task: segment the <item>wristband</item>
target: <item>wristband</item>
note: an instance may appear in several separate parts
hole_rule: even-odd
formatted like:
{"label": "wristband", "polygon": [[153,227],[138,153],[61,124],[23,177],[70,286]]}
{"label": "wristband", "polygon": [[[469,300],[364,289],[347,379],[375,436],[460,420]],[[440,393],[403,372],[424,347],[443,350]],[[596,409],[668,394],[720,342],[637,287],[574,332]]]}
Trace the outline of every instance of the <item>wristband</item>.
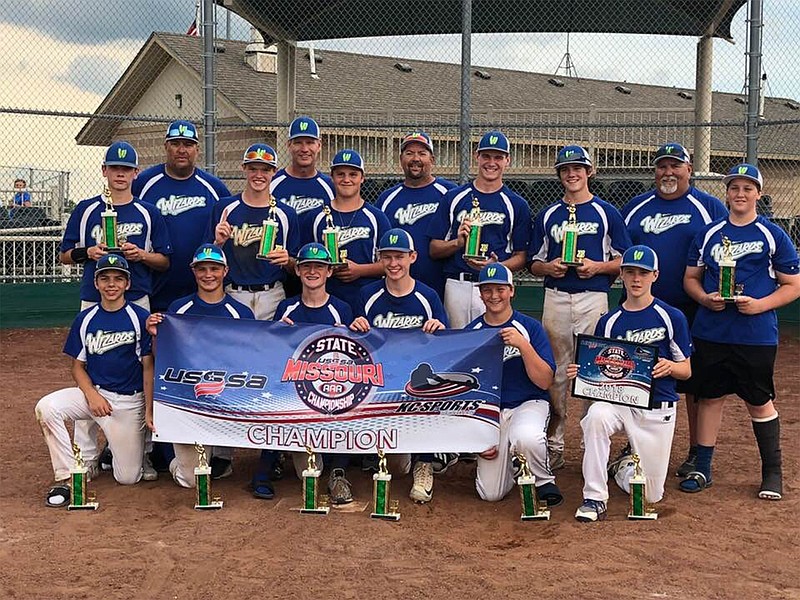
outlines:
{"label": "wristband", "polygon": [[84,247],[79,248],[75,248],[71,250],[70,255],[72,261],[77,264],[81,264],[85,262],[89,259],[88,254],[88,249]]}

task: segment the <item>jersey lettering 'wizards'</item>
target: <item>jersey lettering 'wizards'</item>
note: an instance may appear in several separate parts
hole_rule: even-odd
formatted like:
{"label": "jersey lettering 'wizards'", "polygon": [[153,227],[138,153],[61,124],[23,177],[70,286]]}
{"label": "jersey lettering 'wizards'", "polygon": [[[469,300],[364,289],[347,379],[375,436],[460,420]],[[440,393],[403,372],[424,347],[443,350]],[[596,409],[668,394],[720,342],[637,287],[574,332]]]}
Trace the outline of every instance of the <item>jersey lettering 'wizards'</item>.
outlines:
{"label": "jersey lettering 'wizards'", "polygon": [[312,215],[324,204],[332,201],[335,195],[333,182],[330,176],[318,172],[313,178],[299,178],[292,176],[284,169],[280,169],[275,174],[270,185],[270,191],[277,201],[282,202],[292,207],[297,215],[302,230],[306,228],[306,219]]}
{"label": "jersey lettering 'wizards'", "polygon": [[[604,262],[614,259],[619,256],[631,245],[630,238],[619,211],[610,204],[595,196],[589,201],[575,205],[579,232],[577,240],[577,249],[585,251],[585,257],[593,261]],[[562,250],[563,231],[570,215],[565,201],[559,201],[540,211],[534,219],[529,261],[541,261],[548,262],[561,256]],[[545,277],[544,283],[546,287],[574,293],[588,291],[607,291],[615,278],[607,275],[596,275],[588,279],[580,279],[575,268],[569,268],[565,276],[561,278]]]}
{"label": "jersey lettering 'wizards'", "polygon": [[[286,277],[286,270],[265,260],[257,258],[263,229],[263,221],[268,220],[270,216],[270,207],[253,207],[244,202],[241,194],[221,199],[213,208],[206,237],[207,241],[214,241],[216,225],[221,222],[223,213],[227,213],[227,221],[232,227],[231,237],[222,245],[228,261],[229,272],[226,280],[232,284],[245,285],[271,284],[277,281],[284,281]],[[276,244],[284,247],[291,256],[296,256],[300,246],[300,235],[296,215],[293,209],[284,204],[277,204],[275,208],[275,219],[278,224],[278,231],[276,235]]]}
{"label": "jersey lettering 'wizards'", "polygon": [[[540,388],[529,379],[519,349],[507,344],[504,348],[500,409],[516,408],[528,400],[549,400],[549,392]],[[465,329],[477,329],[514,327],[532,346],[541,359],[545,361],[555,374],[556,366],[549,340],[540,322],[533,318],[514,310],[509,320],[504,324],[497,326],[490,325],[486,323],[483,316],[479,317],[466,326]]]}
{"label": "jersey lettering 'wizards'", "polygon": [[430,258],[428,228],[444,195],[447,191],[456,187],[454,183],[442,178],[437,178],[430,184],[420,188],[412,188],[401,183],[383,192],[375,203],[386,215],[392,228],[400,228],[406,231],[412,236],[418,256],[411,268],[411,276],[433,288],[443,298],[445,280],[443,271],[444,261]]}
{"label": "jersey lettering 'wizards'", "polygon": [[[527,202],[504,185],[499,191],[486,194],[481,192],[470,183],[451,190],[445,195],[430,223],[428,234],[430,239],[449,241],[456,238],[460,224],[468,215],[472,207],[473,197],[478,199],[480,207],[483,226],[481,230],[481,244],[488,244],[486,255],[495,253],[501,262],[509,258],[514,252],[523,251],[527,252],[530,236],[530,212]],[[446,277],[458,278],[460,273],[479,273],[469,267],[462,257],[463,252],[459,251],[445,261],[444,272]]]}
{"label": "jersey lettering 'wizards'", "polygon": [[[716,221],[698,233],[690,247],[688,258],[688,266],[705,267],[702,283],[705,293],[714,293],[719,287],[719,261],[722,257],[722,235],[731,241],[732,258],[736,261],[735,282],[744,286],[743,294],[757,299],[768,296],[777,289],[776,272],[788,275],[795,275],[799,273],[797,251],[787,234],[779,227],[762,216],[758,216],[753,222],[743,226],[734,225],[727,219]],[[723,311],[716,312],[700,306],[692,328],[692,335],[697,338],[713,342],[758,345],[778,345],[777,315],[774,310],[755,315],[745,315],[739,312],[734,304],[730,302]]]}
{"label": "jersey lettering 'wizards'", "polygon": [[191,295],[178,299],[170,305],[167,312],[180,315],[185,314],[199,316],[240,319],[255,319],[254,315],[251,309],[243,304],[226,294],[221,302],[215,303],[210,303],[203,301],[196,293]]}
{"label": "jersey lettering 'wizards'", "polygon": [[279,321],[285,317],[289,318],[295,323],[302,323],[326,325],[349,325],[353,320],[353,315],[350,306],[338,298],[330,295],[327,302],[322,307],[309,307],[302,302],[302,296],[298,295],[291,298],[285,299],[279,303],[274,316],[274,321]]}
{"label": "jersey lettering 'wizards'", "polygon": [[[678,362],[685,360],[692,354],[692,348],[688,323],[683,313],[658,299],[654,300],[645,310],[629,311],[620,306],[601,317],[596,326],[594,334],[600,337],[623,340],[632,342],[657,346],[659,358],[665,358]],[[668,376],[651,380],[653,384],[653,398],[655,403],[668,402],[677,402],[676,379]]]}
{"label": "jersey lettering 'wizards'", "polygon": [[686,254],[695,235],[705,226],[727,215],[727,210],[720,200],[691,186],[685,195],[670,201],[659,197],[655,189],[634,198],[620,211],[633,244],[643,244],[653,248],[659,259],[659,276],[652,286],[652,295],[676,307],[685,305],[692,302],[683,287]]}
{"label": "jersey lettering 'wizards'", "polygon": [[[334,226],[340,227],[340,249],[347,251],[346,259],[359,264],[375,263],[378,244],[384,233],[390,229],[389,223],[384,213],[371,204],[365,203],[359,210],[348,212],[341,212],[330,206]],[[344,283],[335,277],[329,277],[326,288],[329,294],[333,295],[346,302],[354,310],[357,306],[361,288],[379,279],[374,277],[362,277],[350,283]],[[309,221],[310,231],[304,241],[324,243],[322,232],[326,227],[326,219],[323,210],[318,210]]]}
{"label": "jersey lettering 'wizards'", "polygon": [[411,293],[400,297],[392,295],[386,287],[384,281],[379,281],[361,289],[361,294],[358,315],[366,318],[371,327],[393,329],[421,329],[430,318],[440,320],[447,328],[448,322],[442,302],[440,298],[433,289],[421,282],[417,281]]}
{"label": "jersey lettering 'wizards'", "polygon": [[[135,197],[131,202],[114,206],[117,216],[117,231],[119,236],[146,251],[159,253],[169,256],[173,252],[167,228],[163,218],[152,205],[140,202]],[[75,248],[87,248],[103,242],[101,214],[105,209],[105,201],[99,196],[78,203],[69,218],[61,244],[61,251],[65,252]],[[150,268],[143,262],[130,261],[131,285],[125,295],[127,300],[135,300],[151,294],[153,287],[153,274]],[[95,261],[88,260],[84,265],[80,294],[80,300],[99,303],[101,297],[94,285]]]}
{"label": "jersey lettering 'wizards'", "polygon": [[151,338],[146,329],[146,320],[149,314],[144,308],[126,302],[125,306],[115,311],[107,311],[99,304],[81,312],[73,322],[64,347],[64,353],[86,364],[86,370],[93,384],[112,392],[128,395],[143,391],[143,368],[141,363],[142,357],[151,354]]}
{"label": "jersey lettering 'wizards'", "polygon": [[154,285],[151,303],[155,310],[163,310],[174,300],[192,293],[196,288],[195,279],[189,266],[195,250],[203,241],[213,205],[221,198],[231,196],[223,181],[197,168],[189,179],[182,180],[174,179],[166,173],[164,163],[145,169],[132,183],[132,193],[144,202],[155,206],[164,218],[173,244],[173,253],[169,269],[162,273],[154,273]]}

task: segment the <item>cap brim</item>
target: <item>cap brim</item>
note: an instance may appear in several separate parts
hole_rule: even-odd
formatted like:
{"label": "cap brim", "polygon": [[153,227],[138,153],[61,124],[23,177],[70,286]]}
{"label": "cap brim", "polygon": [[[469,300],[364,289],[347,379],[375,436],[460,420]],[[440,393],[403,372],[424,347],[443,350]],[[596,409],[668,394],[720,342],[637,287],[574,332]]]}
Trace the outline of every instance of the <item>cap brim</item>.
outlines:
{"label": "cap brim", "polygon": [[653,268],[649,265],[637,262],[628,262],[620,265],[620,268],[629,267],[634,267],[643,269],[647,271],[654,272],[658,270],[657,268]]}
{"label": "cap brim", "polygon": [[495,151],[500,152],[506,154],[510,154],[510,151],[508,150],[503,149],[495,147],[478,147],[478,148],[475,153],[479,153],[483,151]]}
{"label": "cap brim", "polygon": [[577,160],[572,161],[567,161],[555,164],[556,171],[562,167],[569,165],[578,165],[593,168],[593,163],[589,162]]}
{"label": "cap brim", "polygon": [[670,158],[687,164],[691,164],[691,160],[687,157],[680,157],[673,155],[662,155],[654,159],[652,164],[657,164],[657,162],[663,159]]}
{"label": "cap brim", "polygon": [[426,148],[427,150],[433,154],[433,149],[432,145],[426,143],[420,140],[408,140],[410,141],[403,142],[400,147],[401,152],[409,145],[414,143],[419,144]]}
{"label": "cap brim", "polygon": [[378,248],[377,252],[392,251],[394,251],[408,253],[414,252],[415,250],[410,248],[388,247]]}
{"label": "cap brim", "polygon": [[359,170],[363,172],[364,174],[365,170],[363,167],[349,163],[337,163],[330,166],[331,170],[338,167],[351,167],[355,168]]}
{"label": "cap brim", "polygon": [[722,181],[726,187],[729,183],[735,179],[745,179],[754,182],[759,187],[759,191],[763,187],[763,183],[753,176],[740,174],[734,175],[726,175]]}
{"label": "cap brim", "polygon": [[251,164],[262,164],[276,168],[277,168],[277,162],[269,162],[261,160],[244,160],[243,162],[242,160],[242,165]]}
{"label": "cap brim", "polygon": [[121,161],[108,161],[103,163],[103,166],[123,166],[135,168],[138,168],[138,164],[133,164],[129,162]]}
{"label": "cap brim", "polygon": [[297,139],[295,138],[305,137],[317,140],[321,139],[319,135],[314,135],[307,133],[303,132],[298,134],[288,136],[288,140]]}
{"label": "cap brim", "polygon": [[173,136],[169,137],[165,137],[165,141],[182,140],[190,141],[195,143],[199,143],[198,139],[194,137],[178,136]]}
{"label": "cap brim", "polygon": [[479,286],[489,284],[495,284],[512,286],[515,284],[511,283],[510,284],[507,280],[493,279],[488,280],[475,282],[474,281],[473,286]]}
{"label": "cap brim", "polygon": [[227,266],[228,265],[224,262],[220,260],[212,259],[204,258],[206,259],[198,260],[194,260],[190,263],[190,267],[192,267],[198,264],[205,263],[209,263],[218,264],[223,266]]}
{"label": "cap brim", "polygon": [[116,271],[120,272],[124,274],[130,279],[130,271],[122,268],[109,266],[108,267],[104,267],[96,270],[94,274],[95,278],[96,276],[103,272],[110,271]]}
{"label": "cap brim", "polygon": [[328,265],[328,266],[332,265],[332,262],[328,260],[323,260],[312,258],[307,259],[300,259],[296,260],[296,264],[300,264],[313,263]]}

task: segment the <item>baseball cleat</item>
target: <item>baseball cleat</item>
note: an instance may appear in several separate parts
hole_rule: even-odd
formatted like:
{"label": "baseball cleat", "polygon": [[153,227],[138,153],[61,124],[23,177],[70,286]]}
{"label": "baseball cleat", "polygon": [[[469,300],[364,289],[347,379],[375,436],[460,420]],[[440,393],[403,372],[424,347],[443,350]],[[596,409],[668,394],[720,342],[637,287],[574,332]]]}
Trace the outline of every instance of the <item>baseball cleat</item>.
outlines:
{"label": "baseball cleat", "polygon": [[431,463],[417,461],[414,467],[413,474],[413,484],[409,494],[409,497],[416,502],[421,503],[431,502],[434,482],[433,468]]}
{"label": "baseball cleat", "polygon": [[99,464],[102,471],[112,471],[113,467],[113,456],[109,446],[106,444],[98,459]]}
{"label": "baseball cleat", "polygon": [[56,508],[60,508],[68,505],[70,501],[71,493],[69,486],[60,484],[52,487],[48,492],[46,499],[46,506]]}
{"label": "baseball cleat", "polygon": [[433,459],[431,463],[434,474],[442,474],[446,472],[448,468],[456,464],[459,460],[459,455],[455,453],[437,453],[433,455]]}
{"label": "baseball cleat", "polygon": [[233,472],[232,461],[224,458],[215,456],[211,458],[210,464],[212,480],[222,479],[230,476]]}
{"label": "baseball cleat", "polygon": [[346,478],[345,470],[341,468],[334,468],[331,473],[328,484],[329,499],[331,503],[339,505],[351,503],[353,499],[351,484]]}
{"label": "baseball cleat", "polygon": [[145,454],[143,462],[142,471],[142,479],[145,481],[154,481],[158,479],[158,473],[154,468],[151,461],[149,454]]}
{"label": "baseball cleat", "polygon": [[584,499],[583,503],[577,510],[575,516],[576,520],[583,522],[594,522],[604,520],[607,515],[606,502],[588,499]]}
{"label": "baseball cleat", "polygon": [[548,451],[548,460],[551,473],[552,472],[564,468],[565,464],[565,460],[562,452],[554,451]]}
{"label": "baseball cleat", "polygon": [[631,455],[632,450],[630,444],[627,444],[621,451],[615,459],[608,464],[607,469],[608,478],[613,479],[619,469],[629,462],[632,462]]}

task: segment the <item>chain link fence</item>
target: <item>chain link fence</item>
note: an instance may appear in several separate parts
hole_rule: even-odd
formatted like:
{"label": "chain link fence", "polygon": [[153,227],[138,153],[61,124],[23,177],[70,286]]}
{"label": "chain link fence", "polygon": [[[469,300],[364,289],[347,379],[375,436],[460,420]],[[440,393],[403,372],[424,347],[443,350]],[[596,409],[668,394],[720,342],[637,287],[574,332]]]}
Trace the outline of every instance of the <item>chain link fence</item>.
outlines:
{"label": "chain link fence", "polygon": [[[212,44],[204,45],[202,9],[194,0],[150,0],[118,6],[91,0],[77,4],[55,1],[0,6],[0,62],[6,77],[0,87],[0,204],[0,282],[73,279],[78,272],[57,265],[57,246],[61,228],[72,205],[102,191],[100,165],[105,146],[120,138],[136,145],[143,167],[163,161],[164,125],[176,117],[192,120],[213,137],[213,146],[201,143],[200,165],[214,170],[237,193],[243,186],[239,164],[244,147],[257,140],[274,144],[281,155],[287,123],[299,113],[314,116],[323,128],[322,169],[342,146],[358,149],[366,159],[368,176],[363,195],[370,200],[402,177],[398,162],[400,138],[410,130],[423,128],[435,138],[436,174],[456,180],[463,175],[464,139],[473,145],[488,128],[501,128],[512,141],[513,163],[505,178],[529,201],[534,212],[562,194],[551,165],[559,146],[577,142],[589,148],[597,164],[596,193],[618,205],[652,186],[652,157],[657,147],[668,141],[680,141],[695,154],[696,185],[721,197],[720,174],[747,156],[749,108],[767,194],[759,209],[786,228],[798,244],[800,211],[800,47],[794,41],[800,31],[800,4],[791,0],[773,0],[763,4],[762,42],[755,45],[748,29],[749,12],[763,0],[673,0],[669,5],[586,0],[576,4],[440,1],[309,3],[271,3],[264,0],[223,0],[205,15],[217,32]],[[756,54],[762,60],[756,107],[749,98],[748,60]],[[33,208],[14,209],[14,180],[22,178]],[[471,6],[471,37],[461,35],[465,6]],[[461,69],[465,38],[472,59]],[[213,103],[207,102],[204,85],[213,85]],[[462,95],[462,70],[471,92]]]}

